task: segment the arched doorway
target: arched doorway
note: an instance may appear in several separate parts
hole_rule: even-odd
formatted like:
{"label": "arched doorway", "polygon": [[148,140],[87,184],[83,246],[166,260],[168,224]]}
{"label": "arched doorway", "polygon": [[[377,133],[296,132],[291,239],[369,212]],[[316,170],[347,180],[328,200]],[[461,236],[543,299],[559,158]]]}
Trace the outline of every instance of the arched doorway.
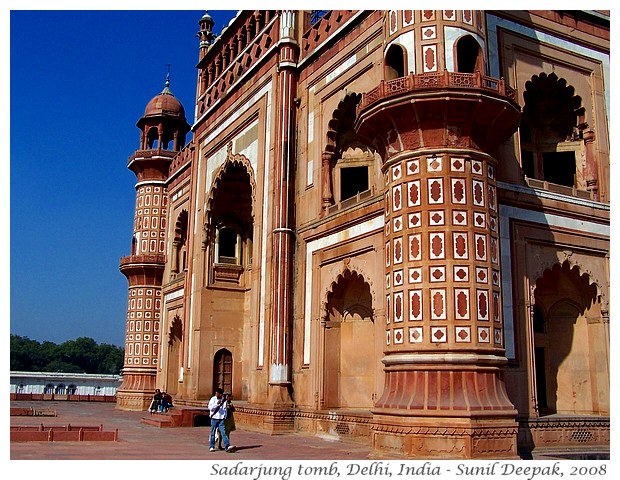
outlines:
{"label": "arched doorway", "polygon": [[369,286],[359,274],[347,270],[339,279],[328,296],[326,317],[322,324],[323,330],[323,383],[322,402],[323,408],[367,409],[373,407],[373,396],[375,392],[376,356],[368,353],[374,351],[375,339],[372,299]]}
{"label": "arched doorway", "polygon": [[170,395],[175,395],[178,390],[178,382],[182,336],[182,322],[179,316],[175,316],[170,327],[168,339],[168,360],[167,365],[166,390]]}
{"label": "arched doorway", "polygon": [[484,62],[481,48],[477,41],[470,35],[465,35],[459,39],[455,46],[456,50],[456,71],[460,73],[474,73],[477,71],[484,75]]}
{"label": "arched doorway", "polygon": [[214,357],[213,384],[213,392],[217,387],[222,388],[225,392],[232,393],[232,382],[233,360],[232,353],[226,349],[222,349],[217,351]]}
{"label": "arched doorway", "polygon": [[599,388],[606,380],[598,377],[607,375],[595,368],[597,350],[604,351],[608,348],[603,339],[598,338],[596,317],[600,318],[600,307],[597,296],[597,287],[589,283],[588,275],[581,275],[577,267],[571,268],[566,261],[561,266],[558,264],[546,271],[536,283],[533,319],[534,355],[534,373],[538,414],[542,416],[554,414],[581,415],[604,413],[606,403],[598,400],[607,394]]}
{"label": "arched doorway", "polygon": [[406,57],[403,48],[399,45],[393,43],[388,49],[385,55],[385,80],[391,80],[403,77],[406,75],[405,67],[406,63]]}

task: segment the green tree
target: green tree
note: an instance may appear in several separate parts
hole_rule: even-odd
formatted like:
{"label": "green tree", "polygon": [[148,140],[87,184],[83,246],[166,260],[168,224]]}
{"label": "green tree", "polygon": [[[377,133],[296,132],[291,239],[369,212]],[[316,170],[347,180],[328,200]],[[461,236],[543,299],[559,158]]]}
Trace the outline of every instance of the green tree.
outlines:
{"label": "green tree", "polygon": [[98,345],[92,338],[82,337],[65,342],[60,345],[47,341],[40,343],[29,338],[11,334],[10,341],[10,370],[86,373],[119,374],[123,365],[124,349],[108,344]]}
{"label": "green tree", "polygon": [[64,362],[78,366],[85,373],[97,373],[96,354],[97,356],[97,344],[92,338],[80,337],[75,340],[69,340],[59,345],[59,359]]}
{"label": "green tree", "polygon": [[29,338],[16,335],[11,335],[10,340],[10,348],[11,352],[10,359],[10,370],[38,371],[52,359],[46,350],[41,349],[41,345],[38,341],[29,339]]}
{"label": "green tree", "polygon": [[60,360],[53,360],[42,369],[42,371],[47,372],[52,372],[75,373],[83,373],[83,371],[80,367],[70,363],[64,362]]}
{"label": "green tree", "polygon": [[118,374],[120,373],[124,363],[124,350],[116,346],[108,344],[102,344],[98,346],[97,355],[97,364],[99,368],[98,373],[105,373]]}

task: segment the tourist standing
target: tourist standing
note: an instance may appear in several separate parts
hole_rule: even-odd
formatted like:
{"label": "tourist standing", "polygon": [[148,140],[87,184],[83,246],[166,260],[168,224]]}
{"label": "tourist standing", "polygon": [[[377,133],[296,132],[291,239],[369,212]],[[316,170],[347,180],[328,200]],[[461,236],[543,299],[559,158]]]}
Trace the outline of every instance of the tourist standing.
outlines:
{"label": "tourist standing", "polygon": [[223,441],[226,452],[230,452],[234,451],[235,447],[231,445],[225,430],[225,424],[224,424],[227,414],[227,402],[223,395],[223,390],[218,387],[215,391],[214,395],[210,400],[208,406],[211,417],[211,428],[209,440],[209,449],[212,453],[216,451],[215,444],[215,432],[218,430]]}
{"label": "tourist standing", "polygon": [[[224,426],[226,434],[230,440],[230,433],[235,430],[236,430],[236,426],[234,416],[235,407],[232,401],[232,395],[228,393],[224,393],[223,397],[226,402],[226,407],[227,411],[226,418],[224,421]],[[219,431],[216,431],[216,440],[218,443],[218,449],[223,451],[222,442],[222,436],[218,435]]]}

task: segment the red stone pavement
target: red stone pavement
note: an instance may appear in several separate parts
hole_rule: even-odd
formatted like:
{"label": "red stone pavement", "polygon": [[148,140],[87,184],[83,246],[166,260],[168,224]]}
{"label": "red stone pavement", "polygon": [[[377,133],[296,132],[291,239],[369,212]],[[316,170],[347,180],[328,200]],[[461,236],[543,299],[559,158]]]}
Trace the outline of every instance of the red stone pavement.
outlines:
{"label": "red stone pavement", "polygon": [[232,444],[238,447],[236,452],[228,453],[221,451],[209,452],[209,427],[177,428],[161,428],[140,423],[142,417],[148,416],[148,412],[134,412],[117,410],[114,403],[55,401],[11,401],[11,407],[23,407],[38,410],[56,410],[57,416],[10,416],[10,425],[27,425],[64,426],[68,424],[79,426],[103,425],[105,431],[118,430],[118,441],[80,442],[75,441],[41,442],[10,442],[10,460],[17,460],[180,460],[184,459],[239,460],[357,460],[368,459],[370,446],[334,438],[323,438],[315,435],[299,434],[272,435],[241,430],[234,431],[231,435]]}

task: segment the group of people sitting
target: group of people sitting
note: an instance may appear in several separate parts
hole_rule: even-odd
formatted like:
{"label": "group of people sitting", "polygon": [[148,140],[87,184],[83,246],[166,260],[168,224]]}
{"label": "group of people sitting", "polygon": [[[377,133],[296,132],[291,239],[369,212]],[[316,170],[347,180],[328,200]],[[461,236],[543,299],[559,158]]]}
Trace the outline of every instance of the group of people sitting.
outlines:
{"label": "group of people sitting", "polygon": [[151,414],[158,412],[168,412],[169,408],[173,408],[172,400],[171,396],[165,392],[161,392],[160,389],[156,389],[153,399],[148,409]]}

